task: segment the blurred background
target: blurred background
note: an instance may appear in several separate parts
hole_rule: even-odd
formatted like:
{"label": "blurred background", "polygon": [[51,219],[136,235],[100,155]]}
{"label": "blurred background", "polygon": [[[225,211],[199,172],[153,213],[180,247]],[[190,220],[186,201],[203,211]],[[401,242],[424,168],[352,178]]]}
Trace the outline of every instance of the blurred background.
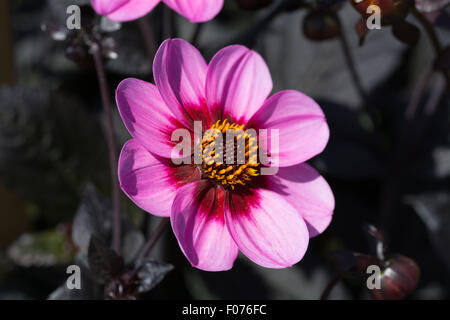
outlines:
{"label": "blurred background", "polygon": [[[312,241],[304,259],[292,268],[281,270],[265,269],[240,256],[230,272],[210,273],[192,268],[182,254],[172,233],[167,231],[150,254],[154,259],[174,266],[161,283],[138,297],[150,299],[319,299],[326,286],[344,269],[341,251],[373,254],[371,241],[363,227],[369,222],[383,232],[387,253],[408,256],[421,270],[417,288],[405,291],[407,299],[448,299],[450,294],[450,108],[448,74],[450,63],[450,24],[448,0],[423,0],[409,3],[413,8],[394,22],[384,11],[382,28],[368,31],[355,28],[362,16],[349,1],[277,1],[225,0],[224,8],[217,18],[198,27],[160,5],[143,20],[103,29],[103,56],[111,98],[118,83],[127,76],[152,81],[152,48],[168,37],[180,37],[195,43],[208,60],[223,46],[234,43],[244,44],[259,52],[268,63],[274,82],[274,90],[297,89],[314,98],[324,110],[331,130],[331,137],[325,152],[311,161],[331,185],[336,199],[336,209],[330,228]],[[95,235],[109,241],[111,229],[111,186],[105,130],[106,122],[95,69],[89,49],[76,32],[65,29],[68,5],[82,5],[82,25],[87,30],[99,20],[89,6],[89,0],[2,0],[0,4],[0,299],[103,299],[106,283],[99,282],[86,258],[90,235]],[[125,264],[130,265],[147,239],[159,223],[159,219],[143,212],[122,195],[124,221],[123,248]],[[329,299],[371,299],[363,277],[344,276],[330,294]],[[83,290],[65,290],[66,266],[76,263],[82,266]],[[115,131],[120,147],[129,137],[114,105]],[[152,44],[142,37],[143,25],[153,38]]]}

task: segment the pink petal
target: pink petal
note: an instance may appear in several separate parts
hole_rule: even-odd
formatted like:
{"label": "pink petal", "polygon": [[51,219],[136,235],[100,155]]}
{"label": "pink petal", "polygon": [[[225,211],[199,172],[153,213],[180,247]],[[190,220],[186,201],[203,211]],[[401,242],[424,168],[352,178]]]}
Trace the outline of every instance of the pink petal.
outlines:
{"label": "pink petal", "polygon": [[245,122],[261,107],[271,91],[273,86],[271,76],[268,68],[262,57],[258,54],[243,46],[234,45],[225,48],[218,52],[213,58],[208,68],[206,87],[207,102],[210,108],[218,108],[223,110],[225,116],[231,116],[234,121]]}
{"label": "pink petal", "polygon": [[219,13],[223,6],[223,0],[163,0],[168,6],[191,21],[195,23],[208,21],[212,19]]}
{"label": "pink petal", "polygon": [[125,144],[120,155],[119,164],[119,180],[122,189],[133,202],[144,210],[154,215],[168,217],[170,214],[172,205],[176,192],[185,184],[200,179],[200,173],[196,167],[187,165],[176,167],[172,167],[158,160],[134,139],[132,139]]}
{"label": "pink petal", "polygon": [[224,201],[225,193],[221,187],[217,186],[212,186],[206,181],[192,183],[184,186],[178,192],[173,203],[171,217],[171,222],[174,233],[184,254],[193,266],[200,269],[208,271],[223,271],[231,269],[238,253],[238,249],[231,237],[225,224],[224,217]]}
{"label": "pink petal", "polygon": [[[307,160],[322,152],[328,142],[329,136],[329,129],[324,115],[321,109],[316,102],[307,96],[297,91],[288,90],[280,92],[271,97],[257,113],[253,117],[248,125],[250,127],[264,129],[278,129],[279,153],[279,166],[290,166]],[[277,156],[272,147],[269,139],[268,147],[270,152],[273,157]],[[269,131],[267,137],[272,135]]]}
{"label": "pink petal", "polygon": [[178,141],[172,142],[171,137],[174,130],[178,128],[183,128],[183,125],[176,119],[171,110],[162,99],[157,88],[152,84],[137,79],[129,78],[122,81],[118,86],[116,93],[116,100],[121,117],[127,129],[134,138],[149,151],[162,157],[169,158],[177,155],[172,152]]}
{"label": "pink petal", "polygon": [[186,126],[192,127],[192,120],[202,120],[199,116],[207,117],[209,113],[206,106],[205,99],[205,84],[207,68],[207,64],[198,50],[187,42],[181,39],[170,39],[163,42],[156,55],[153,66],[155,82],[163,99],[173,112],[178,119],[191,119],[183,122]]}
{"label": "pink petal", "polygon": [[100,15],[107,15],[111,13],[121,7],[125,4],[130,2],[130,0],[91,0],[91,3],[94,10]]}
{"label": "pink petal", "polygon": [[107,15],[109,19],[116,21],[127,21],[134,20],[140,18],[144,16],[154,9],[154,7],[162,0],[92,0],[92,5],[94,9],[98,14],[103,15]]}
{"label": "pink petal", "polygon": [[268,188],[279,194],[286,200],[301,214],[307,225],[310,237],[313,237],[321,233],[327,228],[331,221],[335,204],[334,197],[331,189],[325,179],[313,168],[307,164],[304,163],[289,167],[280,168],[278,174],[274,176],[267,176]]}
{"label": "pink petal", "polygon": [[309,237],[308,230],[304,221],[295,208],[279,195],[269,190],[262,189],[254,190],[252,195],[230,194],[229,200],[227,198],[225,212],[226,222],[231,235],[241,251],[249,258],[256,263],[262,266],[270,268],[282,268],[289,267],[300,261],[304,255],[308,247]]}

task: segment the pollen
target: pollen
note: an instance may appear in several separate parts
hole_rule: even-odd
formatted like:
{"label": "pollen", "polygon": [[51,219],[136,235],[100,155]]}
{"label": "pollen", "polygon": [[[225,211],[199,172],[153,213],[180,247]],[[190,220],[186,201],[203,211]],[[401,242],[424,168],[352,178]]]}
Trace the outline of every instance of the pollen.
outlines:
{"label": "pollen", "polygon": [[204,134],[202,140],[202,163],[201,167],[204,177],[232,190],[239,186],[245,186],[249,184],[253,178],[260,175],[260,164],[258,161],[258,149],[256,133],[254,134],[248,130],[244,131],[245,125],[233,123],[226,120],[219,120],[214,124]]}

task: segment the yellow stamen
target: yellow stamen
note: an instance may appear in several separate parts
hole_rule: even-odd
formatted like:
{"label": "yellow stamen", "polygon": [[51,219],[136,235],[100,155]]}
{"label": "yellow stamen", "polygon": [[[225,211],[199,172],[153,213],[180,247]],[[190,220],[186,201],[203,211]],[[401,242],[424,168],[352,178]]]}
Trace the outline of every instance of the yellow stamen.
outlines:
{"label": "yellow stamen", "polygon": [[[260,168],[261,164],[257,161],[257,153],[258,147],[256,137],[250,135],[245,132],[241,132],[245,127],[244,123],[240,125],[226,120],[219,120],[211,126],[210,130],[202,139],[203,161],[201,168],[206,177],[215,181],[225,187],[229,187],[233,190],[239,185],[245,186],[255,177],[260,175]],[[227,146],[223,146],[223,150],[216,148],[216,139],[220,133],[224,134],[223,141],[226,141],[226,135],[231,129],[236,134],[240,132],[235,138],[235,142],[245,138],[245,151],[241,152],[237,150],[237,144],[231,147]],[[228,152],[232,152],[232,156],[234,160],[234,164],[228,164],[222,163],[227,159],[227,147],[230,148]],[[238,160],[243,154],[245,158],[245,164],[237,164]]]}

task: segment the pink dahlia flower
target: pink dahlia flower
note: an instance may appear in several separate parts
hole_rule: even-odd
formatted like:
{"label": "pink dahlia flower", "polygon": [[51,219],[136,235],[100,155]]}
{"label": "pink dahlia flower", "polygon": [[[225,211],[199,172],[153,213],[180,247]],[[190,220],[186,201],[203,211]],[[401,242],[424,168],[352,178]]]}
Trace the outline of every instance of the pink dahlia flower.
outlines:
{"label": "pink dahlia flower", "polygon": [[223,6],[223,0],[91,0],[93,8],[98,14],[108,16],[111,20],[118,21],[128,21],[137,19],[144,16],[154,9],[154,7],[162,1],[173,10],[193,22],[204,22],[212,19],[219,13]]}
{"label": "pink dahlia flower", "polygon": [[[165,40],[158,51],[154,63],[155,85],[135,79],[126,79],[119,84],[116,93],[116,101],[124,123],[133,138],[124,145],[119,162],[119,177],[122,190],[142,209],[155,215],[170,218],[173,231],[184,254],[193,266],[207,271],[218,271],[231,269],[239,251],[261,266],[272,268],[289,267],[301,260],[306,251],[310,237],[316,236],[325,230],[331,221],[334,208],[334,198],[328,183],[306,161],[321,152],[328,142],[329,129],[321,108],[309,97],[297,91],[282,91],[268,98],[273,86],[269,70],[261,56],[245,47],[236,45],[227,47],[218,52],[208,65],[198,50],[182,39]],[[278,130],[279,142],[278,152],[270,150],[270,157],[278,157],[279,169],[277,175],[260,175],[261,164],[228,165],[213,163],[202,158],[202,164],[187,164],[175,165],[171,158],[174,145],[170,135],[176,129],[185,128],[194,135],[194,121],[202,121],[202,130],[232,128]],[[202,145],[206,146],[212,140],[202,139]]]}

